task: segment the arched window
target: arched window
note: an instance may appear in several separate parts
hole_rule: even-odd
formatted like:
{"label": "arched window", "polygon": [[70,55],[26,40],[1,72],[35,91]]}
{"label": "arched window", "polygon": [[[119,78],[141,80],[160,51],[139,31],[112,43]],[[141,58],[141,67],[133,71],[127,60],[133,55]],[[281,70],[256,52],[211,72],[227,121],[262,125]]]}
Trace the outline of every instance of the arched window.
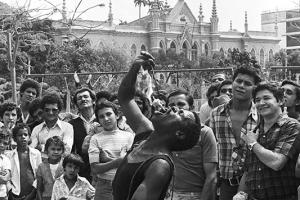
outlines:
{"label": "arched window", "polygon": [[272,62],[274,59],[273,50],[271,48],[269,51],[269,62]]}
{"label": "arched window", "polygon": [[195,42],[194,45],[192,47],[192,61],[197,61],[198,59],[197,54],[198,56],[198,50],[197,45]]}
{"label": "arched window", "polygon": [[264,66],[264,51],[262,48],[260,51],[260,65],[263,66]]}
{"label": "arched window", "polygon": [[141,45],[141,51],[146,51],[146,49],[145,45]]}
{"label": "arched window", "polygon": [[255,49],[254,51],[253,47],[250,53],[252,58],[253,58],[257,57],[255,55]]}
{"label": "arched window", "polygon": [[170,49],[172,52],[176,52],[176,45],[174,41],[172,41],[170,45]]}
{"label": "arched window", "polygon": [[220,55],[222,59],[223,57],[224,59],[225,55],[223,48],[220,49]]}
{"label": "arched window", "polygon": [[209,51],[209,47],[207,43],[205,45],[205,55],[208,56]]}
{"label": "arched window", "polygon": [[182,52],[183,52],[185,57],[188,58],[188,47],[185,41],[182,46]]}
{"label": "arched window", "polygon": [[136,46],[134,43],[131,47],[131,56],[132,58],[136,56],[137,50]]}

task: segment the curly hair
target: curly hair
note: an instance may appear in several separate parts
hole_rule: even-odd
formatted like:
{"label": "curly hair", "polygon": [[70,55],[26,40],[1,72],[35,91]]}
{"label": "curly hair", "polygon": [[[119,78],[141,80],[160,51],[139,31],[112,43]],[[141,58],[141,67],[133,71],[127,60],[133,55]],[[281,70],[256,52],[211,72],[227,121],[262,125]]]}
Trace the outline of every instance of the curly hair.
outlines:
{"label": "curly hair", "polygon": [[37,98],[40,94],[40,84],[36,81],[32,79],[28,78],[30,79],[26,79],[25,82],[24,80],[20,87],[20,93],[24,93],[27,88],[34,88],[36,91],[36,96]]}
{"label": "curly hair", "polygon": [[17,116],[17,122],[20,118],[21,119],[22,114],[21,110],[15,103],[11,102],[6,102],[0,105],[0,117],[3,118],[5,112],[7,111],[11,111],[16,110]]}
{"label": "curly hair", "polygon": [[59,95],[56,93],[52,93],[50,94],[50,93],[44,96],[43,97],[40,104],[40,108],[43,109],[44,109],[45,105],[48,104],[57,104],[59,111],[63,110],[62,109],[63,104],[61,99]]}

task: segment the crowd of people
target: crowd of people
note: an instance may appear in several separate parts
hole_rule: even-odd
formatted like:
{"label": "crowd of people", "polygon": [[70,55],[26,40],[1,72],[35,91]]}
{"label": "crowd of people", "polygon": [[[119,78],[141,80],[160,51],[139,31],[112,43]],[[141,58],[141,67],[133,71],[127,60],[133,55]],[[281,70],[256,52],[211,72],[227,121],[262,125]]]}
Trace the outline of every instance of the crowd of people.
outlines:
{"label": "crowd of people", "polygon": [[202,105],[199,112],[194,112],[194,98],[186,91],[179,88],[167,94],[155,93],[150,97],[137,89],[137,77],[141,70],[151,71],[155,66],[152,56],[146,52],[137,57],[121,83],[117,95],[107,91],[94,92],[92,87],[85,87],[78,84],[78,88],[73,95],[73,102],[77,109],[77,113],[60,113],[64,108],[61,97],[55,93],[47,93],[40,97],[40,84],[32,79],[25,80],[20,87],[19,105],[5,100],[0,106],[0,200],[64,200],[68,199],[123,200],[217,200],[270,200],[297,200],[300,183],[300,123],[300,85],[290,80],[275,82],[262,81],[257,70],[250,66],[244,66],[236,69],[231,79],[227,79],[226,74],[216,74],[211,77],[211,84],[207,91],[207,102]]}

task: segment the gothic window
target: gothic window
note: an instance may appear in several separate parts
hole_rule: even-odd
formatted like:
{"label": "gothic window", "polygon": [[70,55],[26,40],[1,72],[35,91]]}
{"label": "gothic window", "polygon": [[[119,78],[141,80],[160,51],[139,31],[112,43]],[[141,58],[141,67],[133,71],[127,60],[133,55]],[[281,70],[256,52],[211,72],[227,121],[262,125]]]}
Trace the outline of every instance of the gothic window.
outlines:
{"label": "gothic window", "polygon": [[220,55],[222,59],[223,57],[224,59],[225,55],[223,48],[220,49]]}
{"label": "gothic window", "polygon": [[188,58],[188,48],[186,42],[184,42],[182,46],[182,51],[184,54],[185,58]]}
{"label": "gothic window", "polygon": [[272,62],[274,59],[273,50],[271,48],[269,51],[269,62]]}
{"label": "gothic window", "polygon": [[209,51],[209,47],[207,43],[205,45],[205,55],[208,56]]}
{"label": "gothic window", "polygon": [[160,41],[159,46],[161,50],[165,52],[164,44],[163,41]]}
{"label": "gothic window", "polygon": [[230,47],[227,52],[229,52],[227,54],[227,58],[230,59],[231,57],[232,51]]}
{"label": "gothic window", "polygon": [[197,61],[198,60],[197,53],[198,55],[198,50],[197,45],[195,42],[194,45],[192,47],[192,61]]}
{"label": "gothic window", "polygon": [[141,47],[141,51],[146,51],[146,49],[145,45],[142,45]]}
{"label": "gothic window", "polygon": [[176,45],[174,41],[172,41],[170,45],[170,50],[175,53],[176,51]]}
{"label": "gothic window", "polygon": [[264,66],[264,51],[262,48],[260,51],[260,65],[263,66]]}
{"label": "gothic window", "polygon": [[137,51],[136,45],[134,43],[131,47],[131,56],[133,59],[136,55]]}
{"label": "gothic window", "polygon": [[253,58],[257,57],[255,55],[255,49],[254,51],[253,47],[250,53],[252,58]]}

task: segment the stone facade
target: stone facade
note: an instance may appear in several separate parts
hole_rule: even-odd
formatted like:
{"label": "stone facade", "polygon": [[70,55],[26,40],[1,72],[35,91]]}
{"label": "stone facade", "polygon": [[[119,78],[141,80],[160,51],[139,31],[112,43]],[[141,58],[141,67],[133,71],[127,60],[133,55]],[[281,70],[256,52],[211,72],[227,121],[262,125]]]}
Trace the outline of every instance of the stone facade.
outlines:
{"label": "stone facade", "polygon": [[[237,48],[242,51],[247,50],[259,60],[262,65],[279,50],[279,45],[280,39],[275,31],[248,31],[247,14],[245,17],[245,32],[240,32],[232,30],[224,32],[218,30],[218,21],[216,1],[213,0],[213,4],[212,15],[209,22],[203,22],[202,6],[200,6],[198,20],[193,14],[187,4],[184,0],[178,0],[173,9],[166,6],[161,6],[157,0],[153,0],[150,6],[149,15],[132,22],[118,25],[111,23],[112,14],[110,13],[110,20],[105,22],[82,20],[77,20],[71,28],[72,34],[79,37],[85,34],[85,38],[90,39],[91,45],[95,48],[109,47],[121,50],[133,58],[140,53],[141,50],[146,50],[152,52],[157,52],[161,50],[165,51],[170,49],[178,53],[184,52],[187,58],[193,60],[197,60],[200,55],[205,55],[210,56],[217,52],[221,52],[226,56],[233,48]],[[71,31],[62,26],[57,28],[63,33],[67,33]],[[57,41],[62,42],[66,38],[58,36]],[[91,30],[86,27],[96,27]]]}

